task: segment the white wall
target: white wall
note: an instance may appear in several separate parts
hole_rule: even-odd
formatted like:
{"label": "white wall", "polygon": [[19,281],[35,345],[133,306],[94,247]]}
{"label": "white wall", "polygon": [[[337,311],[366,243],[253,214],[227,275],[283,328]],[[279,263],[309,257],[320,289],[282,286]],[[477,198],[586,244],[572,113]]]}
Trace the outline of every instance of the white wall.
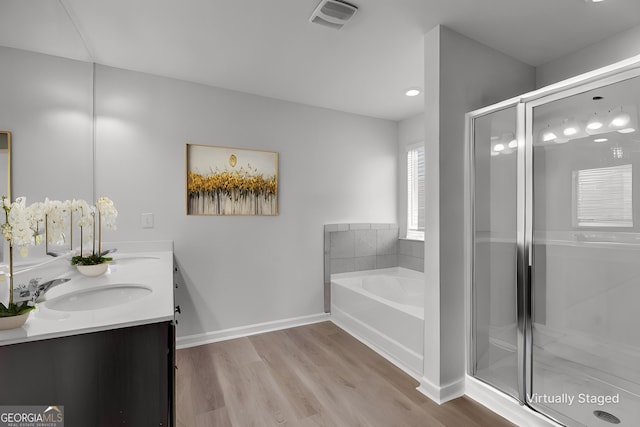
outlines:
{"label": "white wall", "polygon": [[407,146],[418,143],[424,142],[424,113],[420,113],[414,116],[398,122],[398,199],[397,212],[400,237],[405,237],[407,230],[407,162],[406,155]]}
{"label": "white wall", "polygon": [[540,88],[548,85],[586,72],[591,71],[640,54],[640,24],[619,34],[565,56],[542,65],[536,68],[536,87]]}
{"label": "white wall", "polygon": [[465,113],[532,90],[536,81],[533,68],[440,25],[425,36],[425,131],[427,182],[427,199],[425,251],[425,268],[427,284],[425,295],[425,341],[424,376],[421,388],[437,400],[446,400],[461,393],[465,369],[464,245]]}
{"label": "white wall", "polygon": [[[173,239],[175,243],[175,254],[185,285],[177,291],[177,302],[183,307],[177,334],[184,336],[290,318],[323,313],[323,223],[396,222],[397,170],[397,126],[395,122],[305,106],[176,80],[101,66],[96,67],[96,142],[94,171],[92,131],[92,64],[0,47],[0,61],[3,70],[0,82],[0,129],[13,131],[14,195],[26,195],[30,202],[50,197],[91,199],[100,194],[112,197],[120,213],[117,231],[104,231],[106,241]],[[186,216],[185,143],[276,150],[280,156],[280,216],[271,217],[230,217]],[[149,212],[155,215],[155,229],[141,229],[140,214]]]}
{"label": "white wall", "polygon": [[[115,240],[143,240],[174,239],[175,256],[186,285],[178,289],[177,300],[183,311],[178,328],[179,336],[192,335],[323,312],[323,223],[396,222],[397,162],[396,123],[245,94],[146,74],[99,66],[96,77],[96,113],[97,117],[96,178],[97,194],[111,196],[121,213],[117,232],[111,233]],[[192,143],[279,151],[279,217],[231,217],[187,216],[185,212],[185,145]],[[140,213],[154,213],[156,226],[152,229],[141,229]]]}

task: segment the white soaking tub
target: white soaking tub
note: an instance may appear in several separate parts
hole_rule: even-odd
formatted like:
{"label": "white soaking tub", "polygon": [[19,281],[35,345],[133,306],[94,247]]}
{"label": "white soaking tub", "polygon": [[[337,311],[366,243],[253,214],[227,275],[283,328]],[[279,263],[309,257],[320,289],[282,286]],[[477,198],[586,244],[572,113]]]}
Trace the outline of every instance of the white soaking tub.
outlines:
{"label": "white soaking tub", "polygon": [[331,274],[331,320],[418,380],[422,375],[424,330],[424,274],[400,267],[335,274]]}

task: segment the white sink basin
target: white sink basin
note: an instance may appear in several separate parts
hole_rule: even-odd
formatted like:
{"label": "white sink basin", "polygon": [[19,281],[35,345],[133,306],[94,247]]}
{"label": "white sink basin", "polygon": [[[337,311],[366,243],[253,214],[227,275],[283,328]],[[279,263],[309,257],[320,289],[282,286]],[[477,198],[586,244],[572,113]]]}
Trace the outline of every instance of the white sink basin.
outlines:
{"label": "white sink basin", "polygon": [[58,311],[85,311],[102,309],[128,303],[148,295],[153,291],[148,287],[135,284],[114,284],[98,288],[77,291],[48,300],[44,303],[47,308]]}

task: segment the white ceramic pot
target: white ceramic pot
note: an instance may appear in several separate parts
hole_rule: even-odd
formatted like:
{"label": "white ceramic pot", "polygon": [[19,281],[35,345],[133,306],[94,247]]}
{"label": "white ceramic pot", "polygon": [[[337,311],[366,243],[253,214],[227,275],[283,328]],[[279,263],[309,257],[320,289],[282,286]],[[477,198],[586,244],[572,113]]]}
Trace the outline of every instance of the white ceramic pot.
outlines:
{"label": "white ceramic pot", "polygon": [[108,263],[107,262],[99,264],[91,265],[75,265],[80,273],[86,276],[92,277],[99,276],[103,274],[107,271],[108,267]]}
{"label": "white ceramic pot", "polygon": [[0,317],[0,330],[4,330],[15,329],[21,327],[26,321],[30,313],[28,312],[17,316],[4,317]]}

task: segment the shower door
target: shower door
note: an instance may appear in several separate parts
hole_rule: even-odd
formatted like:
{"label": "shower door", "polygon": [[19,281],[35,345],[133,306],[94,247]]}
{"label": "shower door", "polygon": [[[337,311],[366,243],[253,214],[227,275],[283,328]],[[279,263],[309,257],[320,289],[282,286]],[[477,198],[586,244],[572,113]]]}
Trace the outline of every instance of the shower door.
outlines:
{"label": "shower door", "polygon": [[531,102],[527,108],[530,132],[527,140],[531,160],[526,166],[528,178],[532,183],[528,196],[531,225],[531,319],[529,331],[531,338],[531,381],[526,403],[568,425],[603,426],[607,425],[640,426],[640,294],[640,134],[638,126],[638,106],[640,102],[640,77],[626,77],[574,89]]}
{"label": "shower door", "polygon": [[517,108],[514,104],[479,116],[473,121],[473,192],[474,196],[473,239],[473,257],[476,261],[473,270],[473,332],[471,365],[470,369],[474,376],[515,397],[519,397],[516,295],[517,212],[517,155],[518,151],[516,135]]}
{"label": "shower door", "polygon": [[544,92],[539,92],[469,114],[470,215],[471,305],[469,374],[515,398],[523,404],[567,426],[640,426],[640,213],[640,68],[637,64],[627,69]]}

